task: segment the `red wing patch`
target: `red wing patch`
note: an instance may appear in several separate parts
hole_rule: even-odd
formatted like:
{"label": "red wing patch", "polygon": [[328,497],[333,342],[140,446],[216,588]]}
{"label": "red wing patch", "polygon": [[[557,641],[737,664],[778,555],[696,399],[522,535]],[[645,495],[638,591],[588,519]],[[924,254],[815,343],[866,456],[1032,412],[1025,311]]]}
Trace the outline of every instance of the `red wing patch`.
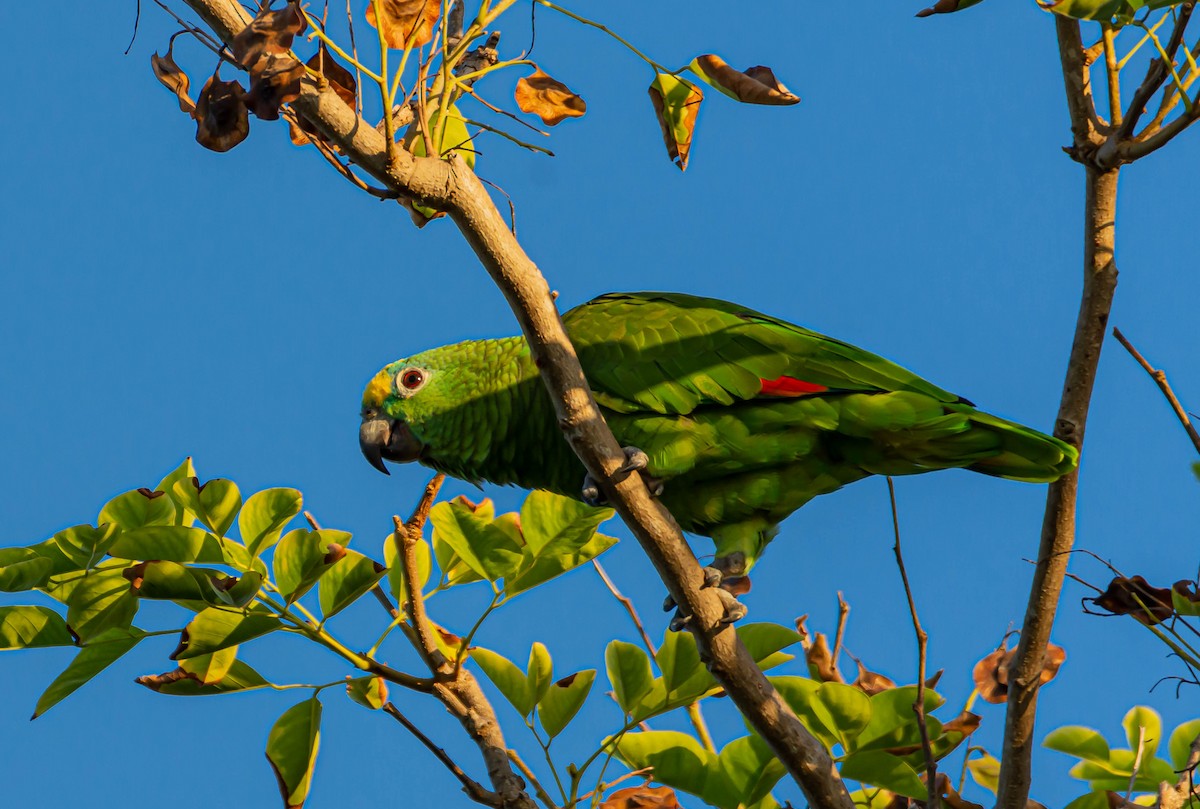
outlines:
{"label": "red wing patch", "polygon": [[798,397],[820,393],[828,391],[828,387],[787,376],[781,376],[773,380],[760,379],[760,395],[780,397]]}

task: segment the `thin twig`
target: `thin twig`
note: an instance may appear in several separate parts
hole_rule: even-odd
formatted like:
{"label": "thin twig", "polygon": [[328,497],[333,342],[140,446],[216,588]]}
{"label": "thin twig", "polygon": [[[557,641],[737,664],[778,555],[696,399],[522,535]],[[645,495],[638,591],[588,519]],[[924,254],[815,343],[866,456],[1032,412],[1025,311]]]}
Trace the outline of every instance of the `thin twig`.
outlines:
{"label": "thin twig", "polygon": [[1119,127],[1122,122],[1122,112],[1120,88],[1120,72],[1117,66],[1117,60],[1114,42],[1114,33],[1111,24],[1102,23],[1102,44],[1104,51],[1110,113],[1110,122],[1112,126]]}
{"label": "thin twig", "polygon": [[917,691],[913,709],[917,719],[926,765],[928,809],[939,809],[941,801],[937,781],[937,764],[933,754],[925,713],[925,686],[927,659],[927,646],[928,636],[920,622],[902,554],[900,533],[894,483],[892,478],[889,474],[887,481],[894,531],[894,545],[893,549],[903,584],[918,645],[918,675],[916,687]]}
{"label": "thin twig", "polygon": [[510,749],[506,752],[509,758],[522,774],[534,787],[535,793],[542,802],[546,809],[558,809],[556,804],[541,784],[532,769],[528,766],[514,749]]}
{"label": "thin twig", "polygon": [[472,800],[485,805],[498,808],[503,806],[503,801],[497,793],[487,789],[466,774],[448,755],[445,751],[431,740],[389,701],[384,703],[383,710],[395,719],[426,747],[463,785],[463,790]]}
{"label": "thin twig", "polygon": [[592,559],[592,564],[609,591],[622,605],[630,617],[641,637],[646,648],[652,657],[657,657],[657,647],[650,638],[635,608],[630,599],[622,594],[608,575],[605,569],[597,559]]}
{"label": "thin twig", "polygon": [[1138,732],[1138,740],[1135,757],[1132,768],[1125,798],[1126,801],[1130,801],[1142,762],[1145,749],[1145,737],[1146,729],[1144,725],[1139,725]]}
{"label": "thin twig", "polygon": [[419,643],[419,651],[432,671],[445,673],[448,662],[438,647],[433,635],[434,631],[425,611],[424,602],[417,570],[416,546],[433,503],[444,480],[444,474],[438,473],[427,485],[421,499],[408,520],[403,523],[398,517],[393,517],[394,529],[393,537],[401,567],[401,571],[407,586],[407,613],[411,617],[412,625]]}
{"label": "thin twig", "polygon": [[582,795],[577,799],[579,803],[592,797],[597,794],[597,792],[601,793],[626,780],[639,777],[649,779],[653,772],[654,767],[645,767],[624,774],[610,782],[602,783],[597,789]]}
{"label": "thin twig", "polygon": [[835,672],[837,671],[838,661],[842,647],[845,629],[850,610],[850,606],[844,599],[843,592],[837,591],[838,609],[838,619],[832,656],[832,666]]}
{"label": "thin twig", "polygon": [[1129,341],[1118,328],[1113,328],[1113,335],[1139,364],[1144,368],[1160,389],[1187,433],[1196,451],[1200,454],[1200,434],[1192,423],[1187,412],[1183,407],[1174,393],[1166,378],[1165,372],[1160,369],[1155,369]]}

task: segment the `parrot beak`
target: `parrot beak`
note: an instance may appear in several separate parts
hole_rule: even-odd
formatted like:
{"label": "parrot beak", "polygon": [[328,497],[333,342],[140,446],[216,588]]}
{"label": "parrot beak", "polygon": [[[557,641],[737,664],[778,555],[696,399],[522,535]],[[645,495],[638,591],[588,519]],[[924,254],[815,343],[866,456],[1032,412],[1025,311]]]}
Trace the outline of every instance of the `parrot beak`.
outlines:
{"label": "parrot beak", "polygon": [[390,474],[384,460],[402,463],[418,459],[425,448],[415,437],[405,423],[387,418],[370,417],[363,419],[360,429],[360,448],[364,456],[373,467],[385,474]]}

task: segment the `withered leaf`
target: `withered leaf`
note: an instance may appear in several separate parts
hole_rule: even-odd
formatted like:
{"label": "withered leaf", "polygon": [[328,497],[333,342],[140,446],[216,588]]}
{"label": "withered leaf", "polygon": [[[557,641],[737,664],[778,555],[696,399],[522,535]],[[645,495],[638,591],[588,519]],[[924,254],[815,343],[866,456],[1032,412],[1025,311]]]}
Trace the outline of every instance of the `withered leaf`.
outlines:
{"label": "withered leaf", "polygon": [[699,88],[687,81],[670,74],[659,73],[648,90],[670,159],[682,170],[686,170],[698,112],[704,96]]}
{"label": "withered leaf", "polygon": [[174,37],[171,38],[166,56],[161,56],[156,52],[151,57],[152,70],[161,84],[173,92],[177,97],[180,110],[190,115],[194,113],[196,105],[188,94],[190,83],[187,75],[176,63],[173,58],[173,51]]}
{"label": "withered leaf", "polygon": [[366,11],[366,21],[373,27],[378,27],[376,19],[376,9],[377,5],[383,20],[383,34],[388,47],[392,49],[404,49],[407,44],[417,48],[431,41],[433,29],[440,14],[441,0],[369,0]]}
{"label": "withered leaf", "polygon": [[279,118],[281,105],[299,97],[301,80],[305,75],[305,66],[289,55],[267,55],[257,61],[250,69],[250,89],[244,100],[247,107],[261,120],[275,120]]}
{"label": "withered leaf", "polygon": [[520,109],[526,113],[537,114],[547,126],[553,126],[570,117],[579,117],[585,114],[586,105],[583,99],[572,91],[564,84],[554,79],[538,68],[532,75],[518,79],[515,94],[515,99]]}
{"label": "withered leaf", "polygon": [[[966,800],[956,791],[948,776],[944,773],[938,773],[935,783],[943,806],[949,807],[949,809],[985,809],[983,806]],[[923,778],[927,783],[927,778]]]}
{"label": "withered leaf", "polygon": [[744,103],[767,105],[792,105],[799,102],[800,98],[788,90],[775,76],[769,67],[755,66],[743,71],[735,70],[717,55],[706,54],[695,58],[689,65],[689,69],[700,78],[726,95]]}
{"label": "withered leaf", "polygon": [[883,691],[895,688],[896,684],[893,680],[879,673],[868,670],[862,663],[857,662],[858,674],[852,685],[862,691],[870,697]]}
{"label": "withered leaf", "polygon": [[965,710],[950,721],[944,724],[942,728],[943,733],[955,732],[960,733],[965,737],[971,735],[980,728],[981,720],[981,716]]}
{"label": "withered leaf", "polygon": [[225,152],[242,142],[248,135],[249,127],[247,110],[243,100],[245,91],[237,81],[226,82],[219,79],[219,68],[207,81],[198,97],[194,116],[197,121],[196,141],[204,147],[217,152]]}
{"label": "withered leaf", "polygon": [[1174,614],[1171,589],[1153,587],[1140,574],[1129,578],[1116,576],[1110,583],[1106,591],[1099,596],[1085,600],[1115,615],[1129,614],[1142,623],[1148,625],[1157,624]]}
{"label": "withered leaf", "polygon": [[[355,108],[357,97],[357,85],[354,75],[334,59],[322,42],[317,52],[306,64],[309,69],[323,76],[333,91],[351,108]],[[299,118],[298,123],[290,124],[290,138],[295,145],[303,145],[309,142],[310,136],[317,136],[316,130],[304,118]]]}
{"label": "withered leaf", "polygon": [[163,686],[186,679],[200,680],[196,676],[189,672],[185,671],[180,667],[172,671],[156,675],[145,675],[135,678],[135,683],[142,685],[154,691],[159,691]]}
{"label": "withered leaf", "polygon": [[[1016,654],[1016,648],[1008,649],[1001,647],[983,658],[973,669],[973,679],[981,697],[989,703],[1000,704],[1007,701],[1009,668]],[[1065,649],[1049,642],[1039,679],[1041,684],[1047,683],[1056,676],[1066,656]]]}
{"label": "withered leaf", "polygon": [[231,45],[231,49],[236,59],[249,70],[263,57],[269,55],[286,55],[292,46],[293,37],[306,31],[307,23],[298,2],[292,1],[279,10],[272,10],[265,3],[250,24],[236,35]]}
{"label": "withered leaf", "polygon": [[840,683],[844,682],[834,663],[831,652],[828,646],[826,636],[822,633],[814,633],[813,642],[804,650],[810,672],[813,676],[824,682],[835,682]]}
{"label": "withered leaf", "polygon": [[645,785],[621,789],[610,794],[608,798],[600,805],[600,809],[681,809],[675,793],[672,788],[666,786],[654,787]]}

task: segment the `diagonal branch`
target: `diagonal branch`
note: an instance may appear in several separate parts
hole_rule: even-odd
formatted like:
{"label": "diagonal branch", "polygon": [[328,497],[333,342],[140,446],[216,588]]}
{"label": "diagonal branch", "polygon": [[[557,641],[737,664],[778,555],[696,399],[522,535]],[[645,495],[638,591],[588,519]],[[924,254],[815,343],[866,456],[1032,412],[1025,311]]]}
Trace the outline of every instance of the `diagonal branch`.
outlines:
{"label": "diagonal branch", "polygon": [[1166,378],[1165,372],[1160,369],[1155,369],[1128,340],[1119,329],[1113,328],[1113,335],[1151,377],[1160,389],[1187,433],[1198,453],[1200,453],[1200,434],[1192,423],[1187,412],[1177,398]]}
{"label": "diagonal branch", "polygon": [[446,753],[442,748],[438,746],[389,701],[384,703],[382,710],[393,717],[427,748],[462,783],[464,792],[474,801],[497,809],[504,805],[500,797],[469,777]]}

